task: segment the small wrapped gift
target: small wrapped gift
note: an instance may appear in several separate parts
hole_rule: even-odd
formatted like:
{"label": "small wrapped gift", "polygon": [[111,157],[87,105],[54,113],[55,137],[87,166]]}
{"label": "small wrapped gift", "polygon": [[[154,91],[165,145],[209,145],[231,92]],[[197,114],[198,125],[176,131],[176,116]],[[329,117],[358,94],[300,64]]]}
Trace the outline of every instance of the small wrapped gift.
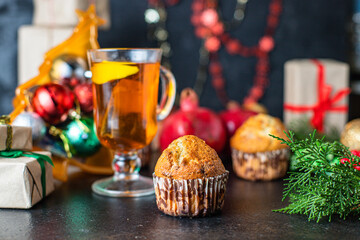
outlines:
{"label": "small wrapped gift", "polygon": [[54,184],[52,172],[51,152],[29,152],[14,150],[10,151],[0,151],[0,208],[15,208],[26,209],[30,208],[44,197],[51,193],[54,189]]}
{"label": "small wrapped gift", "polygon": [[343,128],[347,121],[348,111],[348,95],[351,91],[347,88],[349,84],[349,68],[347,64],[333,60],[323,59],[301,59],[299,60],[293,60],[286,62],[285,67],[284,94],[284,121],[287,126],[291,125],[294,121],[306,118],[310,120],[311,126],[321,132],[328,132],[335,129],[340,132]]}
{"label": "small wrapped gift", "polygon": [[32,150],[32,129],[29,127],[12,126],[8,124],[9,120],[7,116],[1,116],[0,119],[0,151],[9,150]]}

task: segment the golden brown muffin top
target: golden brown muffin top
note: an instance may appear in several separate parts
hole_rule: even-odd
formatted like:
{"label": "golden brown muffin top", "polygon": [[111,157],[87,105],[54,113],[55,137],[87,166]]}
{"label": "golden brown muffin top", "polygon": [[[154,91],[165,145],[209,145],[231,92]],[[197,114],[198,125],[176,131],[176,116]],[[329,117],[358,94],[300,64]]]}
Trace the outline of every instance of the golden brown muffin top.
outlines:
{"label": "golden brown muffin top", "polygon": [[234,135],[231,139],[230,142],[231,147],[240,151],[251,153],[260,152],[270,151],[285,148],[288,146],[283,144],[279,140],[272,138],[269,134],[277,136],[281,138],[287,139],[287,138],[284,132],[286,129],[280,119],[264,114],[259,114],[249,118],[239,129],[237,129]]}
{"label": "golden brown muffin top", "polygon": [[175,140],[164,150],[155,167],[155,175],[159,177],[171,178],[172,179],[185,180],[218,176],[226,172],[221,160],[214,149],[207,145],[204,140],[192,135],[186,135]]}

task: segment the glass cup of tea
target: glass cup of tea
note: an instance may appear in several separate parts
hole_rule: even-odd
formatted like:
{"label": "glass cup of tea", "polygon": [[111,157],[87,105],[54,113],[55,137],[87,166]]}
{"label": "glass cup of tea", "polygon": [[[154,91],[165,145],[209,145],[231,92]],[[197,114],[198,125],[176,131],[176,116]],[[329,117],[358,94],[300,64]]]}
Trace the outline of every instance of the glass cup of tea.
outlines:
{"label": "glass cup of tea", "polygon": [[[160,65],[161,55],[161,49],[96,49],[87,51],[91,69],[94,100],[94,118],[97,136],[102,145],[113,150],[115,156],[112,164],[115,176],[97,181],[92,185],[92,189],[96,194],[115,197],[134,197],[154,194],[152,178],[140,176],[139,171],[142,163],[136,152],[150,144],[157,132],[157,121],[166,118],[173,106],[176,92],[176,84],[175,79],[171,72]],[[159,105],[158,98],[159,79],[161,80],[162,94]]]}

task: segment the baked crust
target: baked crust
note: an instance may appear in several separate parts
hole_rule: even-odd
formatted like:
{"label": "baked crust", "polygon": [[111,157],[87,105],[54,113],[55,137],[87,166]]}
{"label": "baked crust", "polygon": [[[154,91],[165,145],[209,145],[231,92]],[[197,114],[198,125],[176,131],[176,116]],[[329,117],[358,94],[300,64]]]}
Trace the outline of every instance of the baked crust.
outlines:
{"label": "baked crust", "polygon": [[280,119],[264,114],[259,114],[249,118],[235,133],[230,142],[231,147],[240,151],[251,153],[270,151],[280,149],[287,148],[287,145],[283,144],[278,140],[273,138],[268,134],[271,134],[282,138],[287,139],[287,138],[284,132],[286,129],[284,125]]}
{"label": "baked crust", "polygon": [[192,135],[186,135],[175,140],[164,150],[155,167],[155,176],[174,179],[185,180],[202,178],[213,177],[223,174],[226,172],[221,160],[214,149],[209,146],[201,139]]}

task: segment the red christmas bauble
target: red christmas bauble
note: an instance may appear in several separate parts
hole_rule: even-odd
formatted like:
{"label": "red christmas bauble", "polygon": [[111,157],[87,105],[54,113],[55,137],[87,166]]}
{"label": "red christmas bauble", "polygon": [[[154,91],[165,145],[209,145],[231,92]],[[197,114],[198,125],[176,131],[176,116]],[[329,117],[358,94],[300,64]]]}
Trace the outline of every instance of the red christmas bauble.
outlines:
{"label": "red christmas bauble", "polygon": [[207,27],[211,27],[215,25],[218,21],[218,15],[215,9],[210,8],[204,11],[203,12],[201,16],[201,20],[203,25]]}
{"label": "red christmas bauble", "polygon": [[210,52],[214,52],[218,51],[221,46],[221,43],[219,39],[215,37],[209,37],[209,38],[205,40],[205,44],[204,45],[206,49]]}
{"label": "red christmas bauble", "polygon": [[92,111],[93,109],[93,99],[92,84],[90,83],[84,83],[77,85],[74,90],[74,94],[78,101],[82,112],[88,113]]}
{"label": "red christmas bauble", "polygon": [[274,39],[272,37],[268,36],[265,36],[260,39],[259,44],[260,49],[266,52],[270,52],[274,47]]}
{"label": "red christmas bauble", "polygon": [[222,67],[220,63],[218,62],[214,62],[209,65],[209,70],[211,74],[217,75],[222,73]]}
{"label": "red christmas bauble", "polygon": [[224,79],[221,77],[216,77],[212,79],[212,84],[216,89],[221,88],[225,87],[224,86]]}
{"label": "red christmas bauble", "polygon": [[204,27],[197,27],[195,31],[196,36],[201,37],[199,38],[203,38],[208,35],[209,35],[210,32],[209,29],[208,29]]}
{"label": "red christmas bauble", "polygon": [[196,26],[200,25],[201,23],[201,16],[199,15],[193,15],[191,18],[191,23]]}
{"label": "red christmas bauble", "polygon": [[70,88],[70,89],[74,89],[77,85],[84,83],[84,81],[86,80],[75,77],[72,77],[70,78],[63,78],[60,80],[60,84],[63,85],[64,85]]}
{"label": "red christmas bauble", "polygon": [[58,84],[53,83],[49,83],[41,86],[37,88],[32,99],[32,106],[35,112],[38,114],[47,122],[54,125],[66,120],[68,115],[69,110],[73,107],[74,103],[74,96],[72,92],[66,87]]}
{"label": "red christmas bauble", "polygon": [[225,46],[229,53],[235,55],[233,54],[237,54],[241,48],[240,42],[237,40],[228,40],[230,41],[226,42]]}
{"label": "red christmas bauble", "polygon": [[220,35],[224,33],[224,27],[223,23],[219,22],[218,22],[213,26],[211,28],[212,33],[216,35]]}
{"label": "red christmas bauble", "polygon": [[203,7],[203,4],[199,2],[193,2],[191,7],[193,11],[201,11]]}

